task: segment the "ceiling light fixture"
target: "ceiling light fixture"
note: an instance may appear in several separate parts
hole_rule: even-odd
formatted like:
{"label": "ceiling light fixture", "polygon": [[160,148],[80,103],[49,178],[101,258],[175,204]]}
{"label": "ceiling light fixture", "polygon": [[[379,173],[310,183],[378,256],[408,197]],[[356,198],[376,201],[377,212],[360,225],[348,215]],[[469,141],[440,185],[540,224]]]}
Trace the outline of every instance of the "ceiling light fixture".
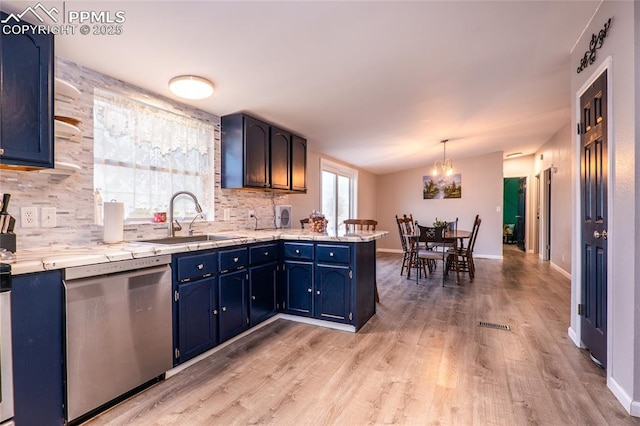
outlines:
{"label": "ceiling light fixture", "polygon": [[506,154],[506,158],[510,158],[520,156],[524,154],[521,152],[514,152],[516,153],[511,153],[507,155]]}
{"label": "ceiling light fixture", "polygon": [[169,90],[175,95],[182,98],[194,100],[198,100],[207,98],[213,95],[214,91],[214,87],[213,83],[206,79],[201,77],[190,75],[183,75],[172,78],[169,82]]}
{"label": "ceiling light fixture", "polygon": [[437,176],[441,174],[448,176],[451,176],[453,173],[453,165],[451,159],[446,158],[446,144],[449,140],[447,139],[440,141],[443,145],[443,160],[435,160],[433,168],[433,173],[432,171],[433,176]]}

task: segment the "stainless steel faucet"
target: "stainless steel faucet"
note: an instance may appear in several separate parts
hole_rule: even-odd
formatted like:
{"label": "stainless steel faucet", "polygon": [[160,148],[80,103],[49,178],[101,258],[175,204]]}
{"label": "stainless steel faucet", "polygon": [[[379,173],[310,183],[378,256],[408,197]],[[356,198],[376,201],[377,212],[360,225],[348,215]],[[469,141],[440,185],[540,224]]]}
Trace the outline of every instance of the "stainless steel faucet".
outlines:
{"label": "stainless steel faucet", "polygon": [[191,197],[195,204],[195,209],[199,216],[203,212],[202,208],[199,203],[196,196],[192,192],[186,191],[179,191],[172,195],[169,203],[168,232],[168,237],[175,237],[175,230],[181,229],[180,225],[174,228],[174,221],[173,217],[174,213],[174,201],[176,197],[183,194]]}

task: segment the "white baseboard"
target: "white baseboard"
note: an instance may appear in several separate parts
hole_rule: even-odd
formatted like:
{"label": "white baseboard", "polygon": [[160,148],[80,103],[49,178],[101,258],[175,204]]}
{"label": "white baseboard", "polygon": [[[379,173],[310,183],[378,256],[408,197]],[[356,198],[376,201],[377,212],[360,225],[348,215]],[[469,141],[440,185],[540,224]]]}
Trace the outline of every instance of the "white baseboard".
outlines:
{"label": "white baseboard", "polygon": [[609,376],[607,379],[607,386],[614,395],[618,400],[626,411],[631,415],[636,417],[640,416],[640,403],[637,401],[633,401],[629,394],[624,390],[614,378]]}
{"label": "white baseboard", "polygon": [[572,327],[568,327],[568,335],[573,343],[578,347],[580,348],[584,348],[584,346],[583,346],[580,338]]}
{"label": "white baseboard", "polygon": [[499,260],[503,260],[503,256],[502,255],[498,255],[480,254],[473,254],[473,257],[476,258],[490,259]]}
{"label": "white baseboard", "polygon": [[399,249],[381,248],[377,248],[377,252],[396,253],[402,254],[403,252],[403,250]]}
{"label": "white baseboard", "polygon": [[554,269],[559,272],[568,279],[571,280],[571,274],[566,271],[559,266],[554,263],[550,261],[550,266]]}

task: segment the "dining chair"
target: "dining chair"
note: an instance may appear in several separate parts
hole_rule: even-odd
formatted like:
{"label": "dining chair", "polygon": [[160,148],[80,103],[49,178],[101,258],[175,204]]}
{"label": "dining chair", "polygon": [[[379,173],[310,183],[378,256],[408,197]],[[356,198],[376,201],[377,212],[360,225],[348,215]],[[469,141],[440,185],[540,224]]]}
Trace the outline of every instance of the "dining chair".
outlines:
{"label": "dining chair", "polygon": [[353,233],[359,231],[375,231],[376,229],[377,221],[369,219],[347,219],[343,221],[345,228],[345,233],[350,234],[348,233]]}
{"label": "dining chair", "polygon": [[401,217],[395,216],[396,220],[403,253],[403,256],[401,268],[401,276],[406,268],[409,273],[411,267],[412,249],[412,235],[414,235],[413,220],[412,214],[407,215],[405,214]]}
{"label": "dining chair", "polygon": [[448,252],[441,250],[437,250],[428,248],[431,245],[440,246],[445,242],[443,235],[445,227],[427,227],[419,225],[416,221],[416,226],[418,230],[417,242],[426,244],[427,248],[421,249],[417,249],[416,270],[417,268],[416,283],[418,283],[418,279],[422,272],[426,273],[425,265],[429,266],[430,274],[434,270],[438,260],[443,261],[443,277],[442,286],[444,286],[444,279],[447,272],[446,263],[446,258]]}
{"label": "dining chair", "polygon": [[470,281],[473,281],[475,276],[475,267],[473,257],[473,253],[480,225],[482,221],[478,214],[476,215],[470,237],[468,247],[459,247],[457,252],[450,250],[447,257],[446,268],[449,270],[455,270],[456,268],[455,262],[457,257],[458,267],[460,272],[467,272],[469,275]]}

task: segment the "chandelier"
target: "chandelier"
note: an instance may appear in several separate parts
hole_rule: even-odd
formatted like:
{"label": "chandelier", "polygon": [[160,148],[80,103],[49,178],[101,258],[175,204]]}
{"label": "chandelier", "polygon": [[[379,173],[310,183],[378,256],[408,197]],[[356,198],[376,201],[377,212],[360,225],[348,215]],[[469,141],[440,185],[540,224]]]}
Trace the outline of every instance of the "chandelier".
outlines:
{"label": "chandelier", "polygon": [[453,165],[451,159],[446,158],[446,144],[448,141],[448,139],[445,139],[440,142],[443,144],[443,160],[436,160],[434,163],[433,170],[432,172],[433,176],[437,176],[441,174],[444,175],[449,176],[453,174]]}

